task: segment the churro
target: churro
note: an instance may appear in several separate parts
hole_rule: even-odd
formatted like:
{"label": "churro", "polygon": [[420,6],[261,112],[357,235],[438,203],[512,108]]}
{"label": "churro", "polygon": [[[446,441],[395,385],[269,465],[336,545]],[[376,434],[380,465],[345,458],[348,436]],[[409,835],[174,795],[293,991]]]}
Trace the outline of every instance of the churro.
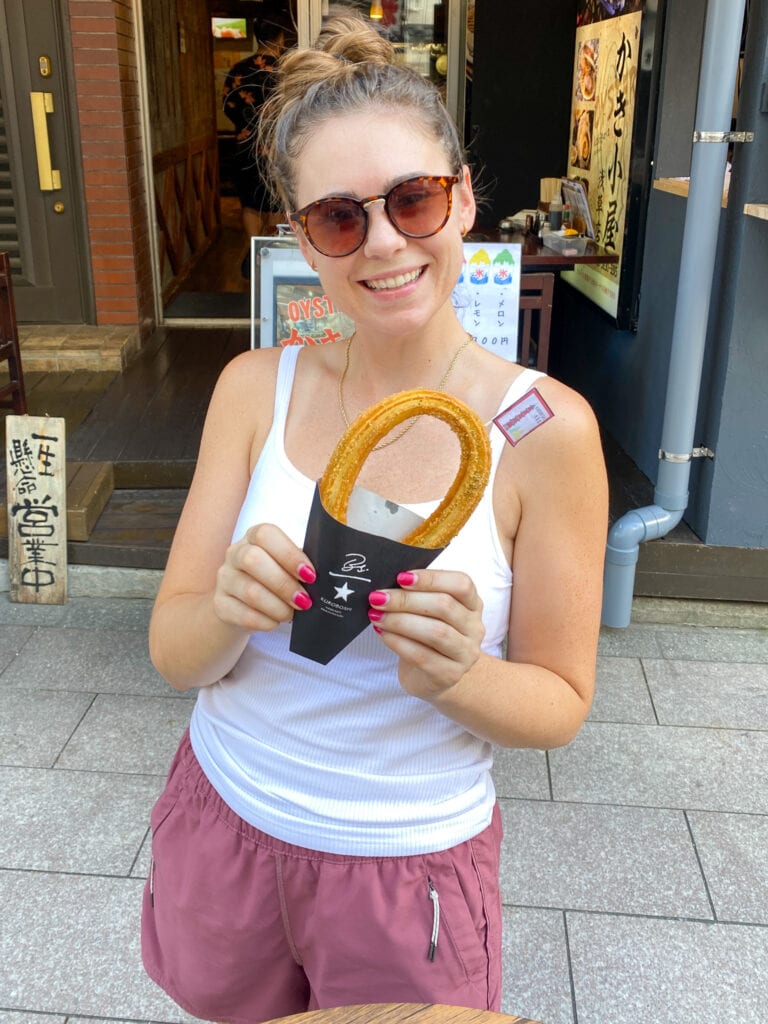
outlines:
{"label": "churro", "polygon": [[378,442],[391,430],[403,421],[419,415],[433,416],[446,422],[456,435],[461,447],[460,465],[453,482],[443,500],[427,519],[403,539],[403,543],[429,548],[443,548],[467,521],[479,502],[489,479],[491,460],[490,442],[484,426],[477,414],[463,402],[443,392],[420,389],[413,389],[390,396],[365,411],[351,424],[333,451],[319,486],[320,498],[327,512],[340,522],[345,523],[350,495],[363,464]]}

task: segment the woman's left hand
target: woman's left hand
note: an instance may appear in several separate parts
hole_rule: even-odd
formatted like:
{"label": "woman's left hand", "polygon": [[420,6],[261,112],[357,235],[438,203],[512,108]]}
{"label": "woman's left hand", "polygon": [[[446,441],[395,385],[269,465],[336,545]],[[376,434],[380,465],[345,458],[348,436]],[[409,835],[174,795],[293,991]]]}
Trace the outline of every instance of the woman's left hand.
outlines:
{"label": "woman's left hand", "polygon": [[462,572],[423,569],[416,572],[403,572],[398,575],[399,588],[385,591],[374,591],[369,597],[369,616],[382,641],[399,657],[399,682],[407,693],[426,700],[434,700],[456,685],[478,660],[485,631],[481,618],[482,602],[470,577]]}

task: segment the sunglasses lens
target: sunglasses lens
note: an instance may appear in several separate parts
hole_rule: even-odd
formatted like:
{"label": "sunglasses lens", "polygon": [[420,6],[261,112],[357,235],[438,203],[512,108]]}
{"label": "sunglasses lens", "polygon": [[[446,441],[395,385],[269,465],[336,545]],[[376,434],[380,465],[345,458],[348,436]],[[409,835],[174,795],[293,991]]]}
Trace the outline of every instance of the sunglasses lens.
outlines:
{"label": "sunglasses lens", "polygon": [[450,194],[440,179],[421,178],[404,182],[392,190],[388,199],[388,212],[393,223],[400,232],[411,237],[428,237],[438,232],[446,222],[450,209]]}
{"label": "sunglasses lens", "polygon": [[329,256],[343,256],[355,251],[363,241],[366,228],[366,215],[360,205],[345,199],[332,199],[315,202],[307,212],[305,229],[311,244],[323,254]]}

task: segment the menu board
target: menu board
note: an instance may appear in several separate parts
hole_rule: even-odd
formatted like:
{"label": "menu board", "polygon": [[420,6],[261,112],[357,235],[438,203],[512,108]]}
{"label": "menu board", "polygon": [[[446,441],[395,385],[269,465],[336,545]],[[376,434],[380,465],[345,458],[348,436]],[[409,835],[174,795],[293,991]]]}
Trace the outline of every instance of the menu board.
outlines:
{"label": "menu board", "polygon": [[464,261],[459,278],[451,297],[454,309],[465,330],[474,336],[478,344],[513,362],[517,362],[519,358],[518,331],[521,261],[521,247],[519,243],[472,243],[464,242]]}
{"label": "menu board", "polygon": [[648,186],[650,171],[646,150],[655,104],[649,104],[650,77],[655,61],[655,17],[648,16],[645,0],[625,0],[622,4],[605,0],[578,0],[567,168],[567,179],[580,183],[585,191],[596,242],[620,259],[614,264],[580,265],[562,276],[625,327],[630,326],[633,304],[633,268],[642,234],[637,227],[638,211],[631,212],[632,195]]}

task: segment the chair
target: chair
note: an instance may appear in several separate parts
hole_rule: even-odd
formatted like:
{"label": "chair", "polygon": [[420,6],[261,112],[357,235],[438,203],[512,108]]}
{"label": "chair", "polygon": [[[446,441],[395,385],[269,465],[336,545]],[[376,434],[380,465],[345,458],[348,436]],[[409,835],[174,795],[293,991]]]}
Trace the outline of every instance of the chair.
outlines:
{"label": "chair", "polygon": [[547,373],[554,283],[554,273],[524,273],[520,275],[519,321],[520,363],[524,366],[530,366]]}
{"label": "chair", "polygon": [[9,258],[7,252],[0,252],[0,360],[7,360],[9,380],[0,386],[0,408],[10,408],[17,415],[24,415],[27,411],[27,407],[16,318]]}

